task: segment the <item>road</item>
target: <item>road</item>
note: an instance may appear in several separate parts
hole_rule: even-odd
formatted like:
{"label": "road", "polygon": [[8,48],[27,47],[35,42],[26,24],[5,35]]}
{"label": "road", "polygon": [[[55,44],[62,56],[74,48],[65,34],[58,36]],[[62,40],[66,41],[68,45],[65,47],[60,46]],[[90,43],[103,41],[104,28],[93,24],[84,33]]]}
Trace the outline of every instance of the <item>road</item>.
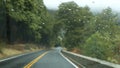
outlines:
{"label": "road", "polygon": [[48,50],[50,51],[44,50],[37,52],[29,54],[24,55],[13,59],[11,59],[4,61],[0,62],[0,68],[75,68],[75,66],[69,62],[62,56],[60,52],[60,48],[54,48],[56,49]]}

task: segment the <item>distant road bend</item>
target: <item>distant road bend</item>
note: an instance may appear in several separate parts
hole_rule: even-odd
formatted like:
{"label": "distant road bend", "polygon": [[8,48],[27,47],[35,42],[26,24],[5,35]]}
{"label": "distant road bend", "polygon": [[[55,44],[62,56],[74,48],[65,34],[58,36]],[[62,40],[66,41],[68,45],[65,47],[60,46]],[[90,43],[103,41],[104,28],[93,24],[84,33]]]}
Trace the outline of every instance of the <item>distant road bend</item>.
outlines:
{"label": "distant road bend", "polygon": [[3,60],[0,60],[0,68],[78,68],[78,67],[65,57],[63,56],[61,52],[60,52],[62,48],[59,47],[48,51],[46,50],[44,50],[32,53],[27,54],[12,58]]}

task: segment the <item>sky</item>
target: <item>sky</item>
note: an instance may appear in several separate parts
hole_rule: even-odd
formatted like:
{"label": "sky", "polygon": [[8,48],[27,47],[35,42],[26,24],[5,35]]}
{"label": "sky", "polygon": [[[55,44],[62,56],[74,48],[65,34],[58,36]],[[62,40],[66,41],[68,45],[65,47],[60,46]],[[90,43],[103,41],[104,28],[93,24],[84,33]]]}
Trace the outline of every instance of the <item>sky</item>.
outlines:
{"label": "sky", "polygon": [[73,1],[77,3],[78,5],[82,7],[86,6],[86,5],[90,7],[91,10],[95,11],[99,11],[108,7],[112,8],[114,12],[115,11],[120,12],[120,0],[43,0],[45,5],[46,5],[47,8],[52,9],[58,9],[58,6],[63,2]]}

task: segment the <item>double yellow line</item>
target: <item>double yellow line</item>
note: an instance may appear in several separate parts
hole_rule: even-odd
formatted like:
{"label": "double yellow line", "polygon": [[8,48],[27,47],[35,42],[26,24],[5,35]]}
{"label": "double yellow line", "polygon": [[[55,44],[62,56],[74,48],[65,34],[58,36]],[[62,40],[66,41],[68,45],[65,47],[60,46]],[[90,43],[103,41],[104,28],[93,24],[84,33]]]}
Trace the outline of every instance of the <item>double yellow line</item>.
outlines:
{"label": "double yellow line", "polygon": [[45,55],[49,52],[46,52],[44,53],[29,63],[23,68],[29,68],[39,60]]}

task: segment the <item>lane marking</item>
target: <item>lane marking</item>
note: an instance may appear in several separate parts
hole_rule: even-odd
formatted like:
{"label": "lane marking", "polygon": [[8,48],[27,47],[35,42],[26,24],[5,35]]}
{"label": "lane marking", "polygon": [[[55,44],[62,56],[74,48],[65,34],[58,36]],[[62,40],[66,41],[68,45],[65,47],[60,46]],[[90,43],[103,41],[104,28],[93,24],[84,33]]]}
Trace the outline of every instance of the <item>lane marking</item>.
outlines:
{"label": "lane marking", "polygon": [[65,59],[76,68],[80,68],[76,65],[71,61],[67,58],[60,52],[59,52],[61,56]]}
{"label": "lane marking", "polygon": [[[2,62],[13,59],[23,56],[33,53],[36,53],[34,52],[29,52],[31,53],[27,53],[18,55],[11,57],[3,59],[0,60],[0,62]],[[37,52],[37,51],[36,50],[36,52]]]}
{"label": "lane marking", "polygon": [[0,62],[3,62],[9,60],[14,59],[18,57],[20,57],[25,55],[27,54],[23,54],[21,55],[15,56],[8,58],[7,58],[0,60]]}
{"label": "lane marking", "polygon": [[70,60],[77,64],[83,68],[87,68],[86,67],[75,60],[67,56]]}
{"label": "lane marking", "polygon": [[39,60],[49,52],[46,52],[44,53],[29,63],[25,66],[23,67],[25,68],[29,68]]}
{"label": "lane marking", "polygon": [[81,58],[83,58],[89,61],[98,62],[100,64],[104,65],[115,68],[120,68],[120,65],[118,64],[113,63],[103,60],[102,60],[95,58],[90,57],[78,54],[71,52],[63,50],[65,52],[72,55],[77,56]]}

